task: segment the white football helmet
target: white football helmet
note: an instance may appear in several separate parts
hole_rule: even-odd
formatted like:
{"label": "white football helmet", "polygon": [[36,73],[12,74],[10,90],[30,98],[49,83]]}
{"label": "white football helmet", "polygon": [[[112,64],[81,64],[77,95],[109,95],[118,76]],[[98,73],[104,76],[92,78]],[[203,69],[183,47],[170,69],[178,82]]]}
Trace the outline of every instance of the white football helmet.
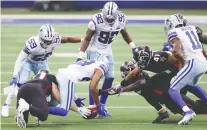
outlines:
{"label": "white football helmet", "polygon": [[40,27],[39,34],[40,43],[42,47],[46,49],[47,47],[51,45],[54,38],[55,32],[54,33],[54,29],[51,25],[47,24],[44,24],[46,25],[43,25]]}
{"label": "white football helmet", "polygon": [[166,20],[165,18],[164,26],[164,30],[167,35],[168,31],[179,26],[179,25],[183,26],[183,20],[185,19],[181,19],[179,15],[177,14],[173,14],[175,15],[170,15]]}
{"label": "white football helmet", "polygon": [[110,24],[113,24],[117,18],[119,14],[120,13],[119,8],[115,2],[107,2],[104,6],[102,10],[104,20]]}

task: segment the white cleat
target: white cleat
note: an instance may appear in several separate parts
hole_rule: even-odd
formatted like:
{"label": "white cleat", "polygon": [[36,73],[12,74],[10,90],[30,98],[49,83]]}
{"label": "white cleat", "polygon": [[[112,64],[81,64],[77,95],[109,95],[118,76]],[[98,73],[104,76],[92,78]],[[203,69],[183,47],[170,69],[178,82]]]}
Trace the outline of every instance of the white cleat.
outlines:
{"label": "white cleat", "polygon": [[26,123],[24,119],[23,112],[19,112],[18,110],[16,117],[17,126],[21,128],[26,128]]}
{"label": "white cleat", "polygon": [[183,117],[178,123],[178,125],[187,125],[189,121],[191,121],[194,117],[195,116],[197,115],[193,112],[191,113],[186,113]]}
{"label": "white cleat", "polygon": [[1,115],[4,117],[9,117],[9,105],[6,104],[3,106],[2,107]]}
{"label": "white cleat", "polygon": [[19,104],[18,108],[18,112],[22,112],[22,113],[29,110],[29,104],[22,98],[20,98],[18,102]]}
{"label": "white cleat", "polygon": [[17,109],[16,121],[18,126],[21,128],[26,128],[26,123],[24,119],[23,112],[30,110],[29,109],[29,104],[22,98],[20,98],[18,102],[18,106],[19,105]]}

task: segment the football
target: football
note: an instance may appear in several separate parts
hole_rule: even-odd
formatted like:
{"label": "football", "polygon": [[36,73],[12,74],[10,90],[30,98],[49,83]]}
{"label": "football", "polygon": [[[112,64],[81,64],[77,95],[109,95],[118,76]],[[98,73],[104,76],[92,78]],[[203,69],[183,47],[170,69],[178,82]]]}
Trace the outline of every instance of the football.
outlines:
{"label": "football", "polygon": [[87,117],[87,118],[82,117],[85,119],[93,119],[97,116],[98,112],[97,107],[92,107],[87,109],[91,110],[91,114],[88,116]]}

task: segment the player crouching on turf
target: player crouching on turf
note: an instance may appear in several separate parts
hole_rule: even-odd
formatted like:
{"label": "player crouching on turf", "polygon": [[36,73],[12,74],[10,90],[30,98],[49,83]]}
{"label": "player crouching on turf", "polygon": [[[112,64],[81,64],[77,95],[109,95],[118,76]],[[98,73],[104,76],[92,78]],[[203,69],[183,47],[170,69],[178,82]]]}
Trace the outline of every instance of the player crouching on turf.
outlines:
{"label": "player crouching on turf", "polygon": [[[100,80],[108,71],[109,63],[106,57],[104,56],[100,56],[95,59],[97,60],[82,60],[72,64],[65,68],[58,69],[58,71],[56,75],[57,80],[59,84],[60,94],[60,107],[50,107],[49,109],[49,113],[55,115],[66,116],[71,107],[71,103],[74,101],[75,87],[77,82],[86,81],[87,81],[91,80],[90,85],[90,92],[96,105],[99,115],[104,117],[107,115],[107,111],[104,109],[104,105],[100,103],[98,95],[98,84]],[[87,114],[90,115],[90,113]]]}
{"label": "player crouching on turf", "polygon": [[[133,91],[138,94],[139,94],[145,98],[148,103],[149,103],[153,106],[152,102],[154,102],[153,99],[157,99],[157,103],[158,102],[161,104],[166,106],[171,112],[175,114],[177,113],[182,114],[182,110],[176,105],[170,97],[167,90],[168,90],[169,86],[168,85],[164,86],[168,89],[163,88],[162,86],[154,87],[152,83],[150,86],[150,82],[154,79],[153,78],[149,76],[146,72],[142,71],[141,73],[137,74],[135,78],[125,86],[120,86],[120,84],[119,84],[114,87],[110,89],[104,90],[99,90],[100,95],[101,94],[108,95],[120,94],[120,93]],[[188,103],[188,106],[192,108],[197,114],[207,114],[207,104],[204,102],[200,100],[194,101],[188,97],[184,95],[182,95],[183,100]],[[127,61],[120,67],[121,77],[124,78],[128,75],[130,71],[134,70],[136,67],[136,62],[133,60],[129,61]],[[157,119],[152,122],[154,123],[159,123],[165,118],[157,118]],[[146,89],[150,89],[152,91],[150,91]],[[163,116],[158,116],[161,117],[165,117]]]}
{"label": "player crouching on turf", "polygon": [[9,105],[11,104],[12,100],[17,92],[19,87],[24,83],[27,81],[31,71],[36,75],[39,71],[45,69],[45,70],[49,70],[47,58],[52,55],[53,52],[57,45],[61,43],[76,43],[81,42],[81,38],[73,37],[61,37],[58,33],[54,31],[54,29],[51,25],[47,24],[41,26],[38,34],[39,35],[30,37],[26,42],[24,49],[21,51],[15,63],[13,77],[9,84],[9,88],[11,89],[9,94],[2,109],[1,115],[4,117],[8,117],[9,115]]}
{"label": "player crouching on turf", "polygon": [[[18,92],[17,97],[17,105],[16,103],[17,113],[16,117],[17,125],[21,128],[26,128],[28,121],[28,119],[29,113],[34,116],[38,118],[38,120],[45,121],[46,121],[48,116],[48,112],[51,108],[52,107],[48,107],[48,103],[46,99],[47,96],[51,96],[51,99],[50,104],[57,105],[57,104],[62,102],[60,94],[58,87],[58,83],[55,76],[51,74],[49,74],[47,70],[42,70],[31,80],[28,81],[22,85]],[[88,115],[90,113],[86,108],[82,107],[78,107],[74,104],[76,103],[70,103],[72,104],[70,109],[84,116]]]}

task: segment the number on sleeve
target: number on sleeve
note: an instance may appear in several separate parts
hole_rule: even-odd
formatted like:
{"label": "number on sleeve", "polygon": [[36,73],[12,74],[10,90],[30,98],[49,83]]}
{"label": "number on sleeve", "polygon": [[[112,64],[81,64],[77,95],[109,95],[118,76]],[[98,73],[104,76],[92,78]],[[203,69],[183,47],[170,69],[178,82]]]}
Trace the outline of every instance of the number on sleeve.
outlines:
{"label": "number on sleeve", "polygon": [[121,22],[125,22],[125,18],[124,14],[120,14],[119,17],[119,21]]}
{"label": "number on sleeve", "polygon": [[97,23],[98,24],[103,23],[103,20],[101,14],[97,14],[99,15],[96,15]]}
{"label": "number on sleeve", "polygon": [[[200,42],[196,36],[194,32],[195,31],[186,31],[186,34],[190,40],[191,41],[193,50],[200,49],[202,49],[202,46]],[[192,37],[193,35],[193,39]]]}
{"label": "number on sleeve", "polygon": [[29,39],[28,42],[30,45],[31,49],[32,49],[36,47],[37,47],[37,45],[34,39]]}

